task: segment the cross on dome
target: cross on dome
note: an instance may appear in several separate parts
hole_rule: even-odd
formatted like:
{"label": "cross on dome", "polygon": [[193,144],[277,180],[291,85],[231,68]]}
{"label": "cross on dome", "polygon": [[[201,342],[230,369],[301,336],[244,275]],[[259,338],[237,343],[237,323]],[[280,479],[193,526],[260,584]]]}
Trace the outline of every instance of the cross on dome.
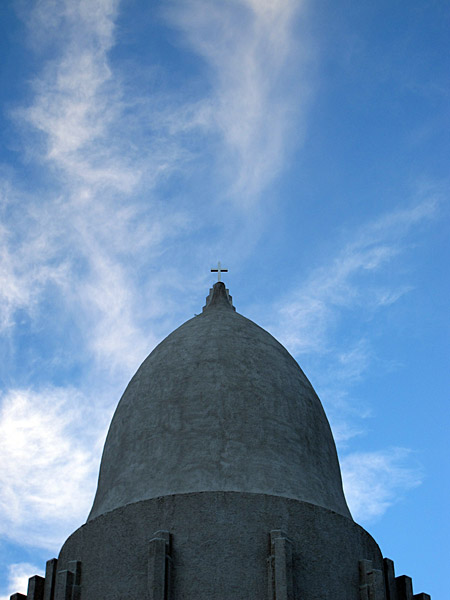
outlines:
{"label": "cross on dome", "polygon": [[228,272],[228,269],[223,269],[222,270],[220,261],[218,261],[218,267],[215,269],[211,269],[211,272],[217,272],[218,274],[218,281],[221,281],[221,273],[226,272]]}

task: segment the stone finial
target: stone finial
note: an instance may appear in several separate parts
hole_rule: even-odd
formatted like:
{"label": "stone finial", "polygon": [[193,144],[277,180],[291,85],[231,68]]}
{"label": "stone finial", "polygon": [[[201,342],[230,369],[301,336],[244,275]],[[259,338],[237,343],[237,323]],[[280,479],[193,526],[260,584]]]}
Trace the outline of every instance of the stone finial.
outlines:
{"label": "stone finial", "polygon": [[206,304],[203,308],[203,312],[211,308],[230,308],[235,311],[235,308],[232,303],[232,298],[229,293],[229,290],[225,287],[224,283],[219,281],[210,289],[210,293],[206,299]]}

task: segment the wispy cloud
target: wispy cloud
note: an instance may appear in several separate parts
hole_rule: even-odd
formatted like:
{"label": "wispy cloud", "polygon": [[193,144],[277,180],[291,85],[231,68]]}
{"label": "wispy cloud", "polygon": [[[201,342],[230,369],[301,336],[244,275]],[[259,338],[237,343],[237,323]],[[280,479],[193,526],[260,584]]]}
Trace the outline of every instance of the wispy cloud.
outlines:
{"label": "wispy cloud", "polygon": [[243,206],[253,206],[262,190],[278,175],[287,158],[287,152],[294,142],[299,142],[312,91],[312,47],[305,27],[301,28],[307,16],[307,3],[290,0],[263,1],[257,0],[235,0],[224,3],[212,3],[205,0],[191,0],[171,4],[170,17],[182,32],[189,46],[204,59],[210,71],[211,89],[206,121],[219,131],[226,145],[220,159],[224,165],[231,165],[227,174],[234,182],[229,195]]}
{"label": "wispy cloud", "polygon": [[[19,113],[34,129],[43,134],[41,146],[46,149],[44,157],[67,171],[71,178],[77,176],[82,180],[91,180],[94,171],[96,180],[113,178],[115,173],[104,168],[108,158],[103,151],[97,165],[93,164],[94,158],[89,152],[94,142],[97,150],[101,148],[106,133],[116,113],[118,88],[114,86],[111,70],[108,63],[108,53],[114,42],[114,21],[119,3],[115,0],[96,0],[88,3],[82,0],[71,2],[66,1],[58,3],[47,1],[37,3],[26,17],[31,35],[37,46],[48,44],[50,39],[57,48],[57,58],[48,60],[40,76],[34,80],[35,97],[32,105]],[[129,182],[122,169],[116,176],[116,185],[122,179]],[[108,96],[113,96],[113,101],[108,100]]]}
{"label": "wispy cloud", "polygon": [[0,232],[0,307],[0,330],[3,334],[5,330],[13,324],[13,314],[18,308],[29,307],[31,300],[31,289],[33,282],[33,277],[28,277],[22,272],[18,272],[16,266],[16,262],[8,245],[8,233],[5,227],[1,227]]}
{"label": "wispy cloud", "polygon": [[[115,43],[115,28],[120,6],[118,0],[67,1],[44,0],[24,14],[33,48],[45,61],[32,86],[33,95],[28,105],[13,112],[27,158],[50,173],[54,181],[39,192],[40,204],[18,200],[14,189],[5,194],[4,203],[10,214],[4,221],[0,242],[3,307],[0,317],[3,328],[13,326],[15,310],[38,308],[51,288],[67,311],[76,311],[76,321],[89,333],[84,340],[93,357],[127,369],[134,367],[150,341],[142,335],[142,306],[151,306],[159,320],[168,306],[149,292],[159,284],[155,273],[144,291],[138,273],[151,273],[153,265],[163,266],[169,245],[186,234],[198,212],[197,202],[181,207],[160,200],[156,188],[173,173],[180,172],[195,155],[189,140],[199,133],[217,138],[211,146],[218,170],[228,164],[228,186],[223,187],[219,196],[238,199],[241,204],[251,205],[279,171],[292,141],[292,120],[303,119],[310,91],[309,75],[310,61],[305,36],[298,36],[298,28],[306,17],[306,4],[285,0],[270,3],[239,0],[221,5],[198,1],[174,3],[168,13],[171,24],[176,23],[193,51],[204,59],[211,71],[210,90],[196,100],[177,98],[168,92],[162,98],[145,96],[109,59]],[[18,220],[23,222],[19,253],[11,236]],[[295,65],[295,82],[289,75]]]}
{"label": "wispy cloud", "polygon": [[408,283],[400,283],[390,280],[389,274],[394,260],[408,248],[407,235],[413,227],[418,227],[425,221],[429,221],[436,213],[436,203],[432,200],[422,202],[405,209],[395,210],[360,228],[341,249],[337,249],[333,260],[313,270],[305,282],[280,302],[278,325],[273,328],[288,347],[296,354],[311,353],[326,353],[333,349],[332,341],[334,330],[343,314],[347,310],[362,310],[368,315],[394,303],[412,288]]}
{"label": "wispy cloud", "polygon": [[42,292],[48,284],[61,285],[65,280],[65,269],[63,264],[52,264],[53,255],[49,247],[45,233],[36,227],[28,215],[24,214],[26,207],[22,207],[16,212],[23,211],[13,227],[6,217],[6,213],[11,211],[11,206],[18,200],[12,189],[6,189],[0,201],[0,214],[3,221],[0,225],[0,334],[6,335],[14,325],[15,312],[20,308],[32,314]]}
{"label": "wispy cloud", "polygon": [[[50,56],[33,82],[33,96],[29,106],[14,110],[14,119],[22,134],[23,147],[30,159],[52,174],[53,181],[39,192],[39,205],[5,184],[3,202],[5,216],[0,234],[0,277],[2,282],[0,324],[4,328],[13,326],[15,310],[25,309],[29,312],[45,300],[51,284],[66,312],[74,313],[88,351],[105,364],[127,370],[136,366],[145,351],[157,338],[146,340],[138,323],[149,292],[142,290],[138,275],[141,269],[148,270],[161,255],[163,245],[184,231],[189,220],[184,211],[173,206],[167,207],[155,199],[154,188],[159,178],[179,167],[179,155],[184,154],[180,144],[168,138],[165,124],[157,121],[167,108],[147,114],[148,102],[140,106],[136,96],[132,119],[125,95],[125,87],[120,72],[114,72],[109,60],[109,53],[115,42],[114,35],[119,3],[113,0],[51,2],[47,0],[38,3],[24,16],[36,51]],[[157,128],[160,134],[142,139],[143,123],[149,130]],[[164,302],[157,306],[154,298],[149,304],[159,317],[164,311]],[[147,320],[153,315],[147,311]]]}
{"label": "wispy cloud", "polygon": [[355,452],[344,457],[341,461],[341,465],[345,495],[354,519],[359,522],[367,523],[381,516],[390,506],[396,502],[409,490],[421,484],[423,474],[418,466],[411,467],[411,451],[403,448],[392,448],[387,450],[371,452]]}
{"label": "wispy cloud", "polygon": [[18,592],[27,595],[28,579],[37,574],[43,576],[42,570],[29,563],[14,563],[8,566],[8,578],[7,591],[6,595],[0,596],[0,600],[9,600],[11,595]]}

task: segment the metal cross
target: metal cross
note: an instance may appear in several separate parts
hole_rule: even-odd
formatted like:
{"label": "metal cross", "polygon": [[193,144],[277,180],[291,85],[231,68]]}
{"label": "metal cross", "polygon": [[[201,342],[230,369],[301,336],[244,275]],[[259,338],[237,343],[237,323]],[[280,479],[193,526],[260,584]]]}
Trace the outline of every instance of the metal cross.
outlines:
{"label": "metal cross", "polygon": [[220,261],[219,260],[217,269],[211,269],[211,272],[217,272],[218,274],[218,281],[221,281],[221,273],[226,272],[228,272],[228,269],[223,269],[222,270]]}

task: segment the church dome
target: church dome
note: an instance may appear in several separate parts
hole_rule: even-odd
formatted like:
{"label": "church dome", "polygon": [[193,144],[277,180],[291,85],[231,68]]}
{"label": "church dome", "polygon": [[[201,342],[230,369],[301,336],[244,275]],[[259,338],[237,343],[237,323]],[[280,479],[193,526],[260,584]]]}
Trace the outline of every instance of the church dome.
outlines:
{"label": "church dome", "polygon": [[213,491],[258,493],[295,499],[317,505],[351,518],[343,493],[340,471],[333,437],[321,403],[310,383],[296,362],[283,346],[267,332],[248,319],[236,313],[223,283],[218,281],[212,289],[202,313],[183,324],[158,345],[142,364],[128,385],[115,412],[104,447],[96,496],[88,520],[125,505],[162,496]]}

